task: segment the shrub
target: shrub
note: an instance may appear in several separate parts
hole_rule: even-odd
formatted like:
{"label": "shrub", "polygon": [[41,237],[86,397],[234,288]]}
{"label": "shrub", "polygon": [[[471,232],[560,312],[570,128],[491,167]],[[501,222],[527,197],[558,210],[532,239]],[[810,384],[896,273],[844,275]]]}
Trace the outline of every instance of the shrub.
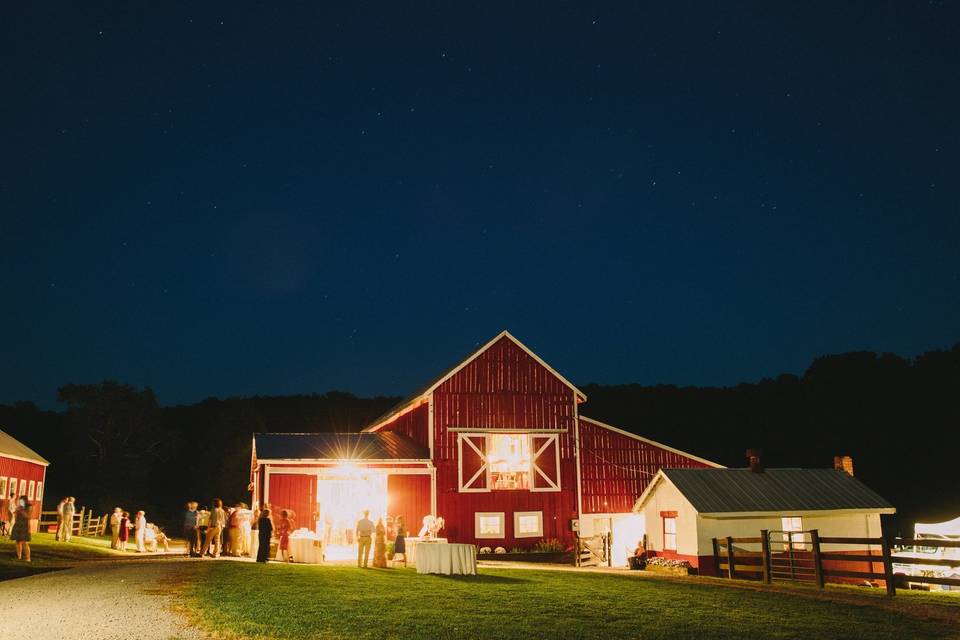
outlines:
{"label": "shrub", "polygon": [[486,547],[481,547],[479,550],[479,554],[491,554],[493,550],[489,547],[484,546]]}
{"label": "shrub", "polygon": [[536,543],[533,548],[533,551],[539,553],[561,553],[565,551],[564,545],[558,539],[547,539]]}
{"label": "shrub", "polygon": [[494,553],[499,554],[506,554],[506,549],[503,547],[499,546],[495,548]]}

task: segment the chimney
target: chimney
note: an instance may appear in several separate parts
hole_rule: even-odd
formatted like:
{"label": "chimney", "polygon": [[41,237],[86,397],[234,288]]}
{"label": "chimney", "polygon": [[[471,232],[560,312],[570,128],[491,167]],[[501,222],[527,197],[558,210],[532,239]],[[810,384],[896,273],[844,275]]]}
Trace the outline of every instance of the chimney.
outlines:
{"label": "chimney", "polygon": [[752,473],[763,473],[764,469],[761,463],[762,450],[758,449],[747,449],[746,454],[749,461],[749,468]]}
{"label": "chimney", "polygon": [[853,461],[851,456],[834,456],[834,468],[839,471],[843,471],[851,476],[854,476]]}

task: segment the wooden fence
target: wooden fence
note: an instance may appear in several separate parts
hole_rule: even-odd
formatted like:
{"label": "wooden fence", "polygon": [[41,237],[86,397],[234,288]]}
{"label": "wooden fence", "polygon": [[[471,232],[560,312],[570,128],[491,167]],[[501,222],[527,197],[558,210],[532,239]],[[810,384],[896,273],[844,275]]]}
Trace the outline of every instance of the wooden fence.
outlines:
{"label": "wooden fence", "polygon": [[[821,537],[818,530],[795,532],[761,530],[759,537],[713,538],[714,563],[718,577],[738,578],[760,578],[768,584],[775,580],[786,580],[812,583],[823,589],[827,578],[845,578],[884,581],[888,595],[895,595],[898,584],[902,587],[909,583],[960,586],[960,579],[943,577],[894,574],[893,567],[894,559],[889,541],[885,538]],[[960,548],[960,541],[926,540],[895,538],[893,543],[899,546],[932,546],[946,548]],[[911,557],[896,557],[903,564],[960,567],[960,560]],[[876,546],[880,548],[880,556],[865,552],[828,551],[823,549],[823,545]],[[859,571],[835,567],[840,563],[853,563],[866,566],[865,570]],[[747,545],[759,545],[759,552],[746,549]]]}
{"label": "wooden fence", "polygon": [[[106,515],[94,516],[93,511],[88,511],[82,507],[74,513],[71,529],[72,535],[85,536],[95,536],[104,535],[108,519]],[[52,526],[57,526],[57,511],[42,511],[39,518],[38,528],[41,532]]]}

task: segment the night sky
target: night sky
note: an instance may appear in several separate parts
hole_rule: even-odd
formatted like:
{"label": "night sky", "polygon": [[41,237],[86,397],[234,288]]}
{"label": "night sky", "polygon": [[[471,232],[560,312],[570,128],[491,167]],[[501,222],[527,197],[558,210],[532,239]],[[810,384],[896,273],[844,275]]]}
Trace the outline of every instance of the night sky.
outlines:
{"label": "night sky", "polygon": [[0,26],[0,403],[27,399],[53,408],[58,385],[114,379],[155,389],[164,405],[212,396],[348,391],[362,395],[410,392],[506,328],[574,382],[724,385],[805,369],[816,355],[864,349],[911,355],[960,341],[960,3],[831,2],[819,3],[508,4],[424,3],[257,3],[122,3],[93,11],[81,3],[7,2]]}

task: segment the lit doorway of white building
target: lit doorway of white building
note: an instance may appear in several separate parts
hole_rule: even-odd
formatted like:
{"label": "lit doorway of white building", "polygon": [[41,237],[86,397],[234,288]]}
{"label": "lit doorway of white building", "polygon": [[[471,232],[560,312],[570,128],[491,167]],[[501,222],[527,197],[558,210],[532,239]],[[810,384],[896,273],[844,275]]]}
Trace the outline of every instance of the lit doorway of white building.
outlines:
{"label": "lit doorway of white building", "polygon": [[355,532],[356,522],[363,517],[363,510],[369,510],[371,520],[376,522],[378,518],[385,518],[387,510],[387,477],[385,473],[360,469],[339,468],[336,473],[318,475],[317,487],[318,532],[324,540],[326,560],[330,561],[356,559],[357,543]]}

